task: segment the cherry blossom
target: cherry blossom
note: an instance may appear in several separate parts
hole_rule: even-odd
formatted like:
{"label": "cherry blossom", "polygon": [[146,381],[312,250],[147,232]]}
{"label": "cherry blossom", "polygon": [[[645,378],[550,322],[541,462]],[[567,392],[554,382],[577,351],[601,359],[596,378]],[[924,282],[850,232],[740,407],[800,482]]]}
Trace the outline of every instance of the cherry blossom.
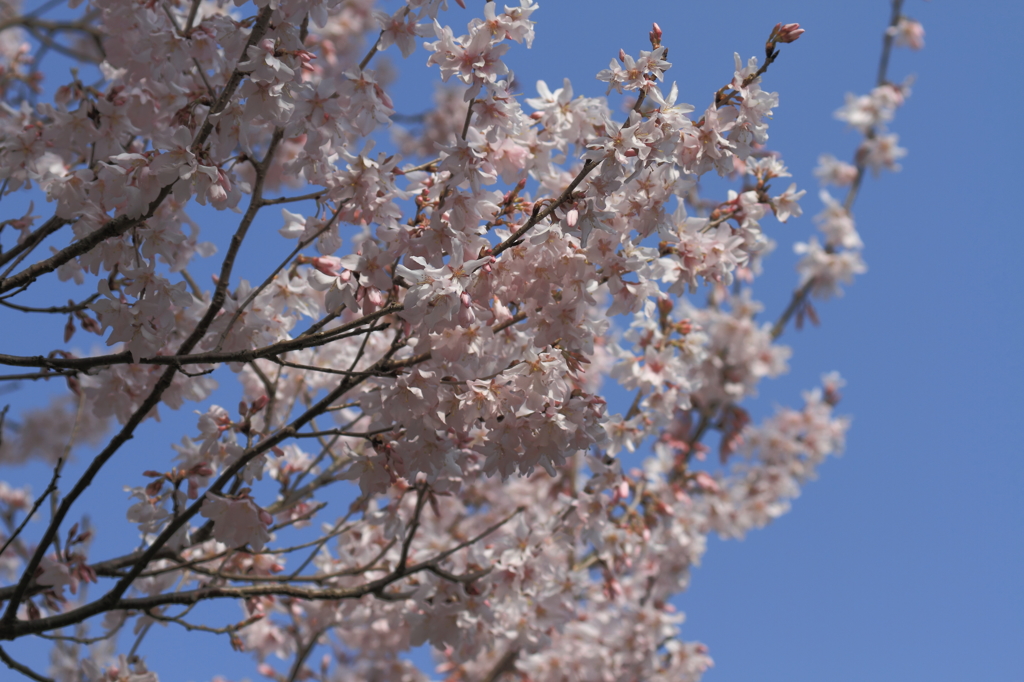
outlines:
{"label": "cherry blossom", "polygon": [[201,515],[213,521],[213,534],[216,539],[233,548],[247,545],[258,552],[262,550],[266,542],[270,540],[270,536],[265,527],[270,525],[271,520],[266,512],[255,505],[251,498],[244,495],[231,498],[208,494],[204,499]]}

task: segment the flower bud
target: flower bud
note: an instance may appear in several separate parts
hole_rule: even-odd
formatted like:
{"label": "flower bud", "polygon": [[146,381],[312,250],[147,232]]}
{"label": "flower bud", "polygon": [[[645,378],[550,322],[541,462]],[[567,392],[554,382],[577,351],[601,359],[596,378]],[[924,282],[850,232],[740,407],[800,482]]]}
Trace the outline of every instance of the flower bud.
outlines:
{"label": "flower bud", "polygon": [[652,47],[656,49],[661,46],[662,30],[656,22],[652,24],[652,29],[649,34],[649,37]]}
{"label": "flower bud", "polygon": [[569,228],[573,228],[577,225],[579,211],[575,208],[569,210],[566,214],[566,223]]}
{"label": "flower bud", "polygon": [[769,38],[769,43],[791,43],[797,40],[805,31],[798,23],[790,23],[784,25],[780,23],[774,27]]}

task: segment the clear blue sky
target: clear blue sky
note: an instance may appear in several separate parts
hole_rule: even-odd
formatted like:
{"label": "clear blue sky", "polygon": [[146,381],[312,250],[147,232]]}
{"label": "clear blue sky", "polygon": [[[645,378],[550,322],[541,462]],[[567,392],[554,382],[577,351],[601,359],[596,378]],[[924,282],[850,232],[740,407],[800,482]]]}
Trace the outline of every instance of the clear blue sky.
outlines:
{"label": "clear blue sky", "polygon": [[[683,638],[706,642],[716,663],[706,682],[903,682],[907,680],[1013,682],[1024,680],[1024,495],[1024,446],[1019,435],[1024,341],[1024,290],[1019,273],[1024,240],[1013,179],[1022,159],[1020,33],[1024,25],[1024,4],[907,0],[905,12],[923,22],[927,33],[923,52],[895,51],[889,74],[895,81],[916,73],[913,95],[891,126],[909,151],[901,173],[867,181],[854,210],[870,270],[841,299],[819,306],[822,327],[787,332],[783,340],[794,347],[791,373],[764,386],[758,412],[799,401],[799,391],[815,385],[821,373],[836,369],[849,381],[839,410],[854,417],[845,456],[827,462],[786,517],[740,542],[714,541],[678,605],[687,615]],[[821,152],[849,159],[858,137],[831,117],[847,92],[865,93],[873,84],[889,3],[884,0],[839,3],[808,0],[690,2],[643,0],[541,1],[534,50],[513,49],[507,59],[529,96],[537,78],[557,87],[567,75],[580,95],[604,93],[594,76],[619,50],[643,50],[652,20],[660,22],[682,99],[702,109],[731,74],[733,53],[762,56],[764,39],[775,22],[800,22],[808,32],[773,65],[763,87],[780,92],[769,146],[782,152],[797,184],[809,190],[803,219],[780,226],[765,222],[779,246],[754,292],[772,318],[783,308],[795,281],[791,243],[811,235],[819,206],[812,170]],[[258,679],[250,660],[205,635],[150,640],[142,652],[163,680],[206,680],[214,671]],[[147,427],[145,442],[162,453],[181,432],[195,429],[190,404],[184,414]],[[403,114],[421,111],[430,90],[414,77],[396,83],[395,102]],[[0,469],[0,478],[16,482],[30,472],[43,489],[42,469]],[[122,495],[119,480],[98,481],[95,500]],[[44,390],[27,386],[15,399],[38,403]],[[420,49],[409,60],[416,74],[427,55]],[[26,330],[16,349],[31,344],[34,330]],[[181,657],[180,645],[187,640],[191,656]]]}

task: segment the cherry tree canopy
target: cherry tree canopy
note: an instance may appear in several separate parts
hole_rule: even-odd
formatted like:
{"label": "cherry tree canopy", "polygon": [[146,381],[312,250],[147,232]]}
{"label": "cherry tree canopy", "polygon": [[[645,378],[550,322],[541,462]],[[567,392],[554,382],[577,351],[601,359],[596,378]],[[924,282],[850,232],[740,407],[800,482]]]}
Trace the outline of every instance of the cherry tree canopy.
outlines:
{"label": "cherry tree canopy", "polygon": [[[824,458],[841,451],[849,421],[833,412],[843,380],[831,373],[798,404],[755,425],[745,406],[762,380],[786,371],[791,351],[777,340],[791,322],[817,321],[812,301],[834,296],[866,269],[851,209],[865,173],[896,169],[903,151],[887,127],[910,90],[886,76],[892,46],[921,47],[923,31],[894,0],[876,89],[848,99],[836,116],[864,135],[852,160],[821,157],[819,235],[797,244],[799,277],[791,302],[767,321],[752,289],[773,246],[769,227],[801,215],[804,196],[769,143],[768,124],[779,95],[764,88],[772,66],[803,32],[796,23],[768,27],[765,45],[745,45],[710,101],[684,104],[669,61],[671,38],[653,25],[647,51],[610,53],[602,91],[578,95],[579,84],[518,84],[505,54],[513,42],[529,47],[542,12],[533,1],[476,3],[469,25],[455,27],[445,0],[376,3],[372,0],[92,0],[58,20],[3,0],[0,7],[0,173],[3,195],[32,196],[32,208],[0,222],[0,305],[32,315],[66,319],[64,334],[34,354],[0,354],[4,380],[60,383],[47,409],[3,409],[0,464],[47,461],[53,480],[36,498],[19,482],[0,482],[0,641],[0,660],[31,679],[152,681],[141,647],[155,624],[223,633],[229,645],[252,653],[272,680],[426,680],[404,653],[429,643],[447,680],[697,680],[712,661],[704,645],[681,640],[671,597],[684,590],[711,533],[737,538],[781,515]],[[421,114],[396,114],[385,57],[409,57],[422,48],[439,83],[433,108]],[[124,527],[91,526],[80,499],[98,476],[125,483]],[[147,426],[191,402],[199,416],[173,449],[146,439]],[[18,661],[16,642],[31,635],[51,638],[51,668],[43,674]],[[53,50],[81,63],[66,83],[43,83],[37,61]],[[240,604],[234,622],[205,622],[196,606],[213,599]],[[240,254],[254,240],[277,264],[253,276]],[[601,388],[616,383],[636,397],[624,414],[610,409]],[[704,197],[698,181],[708,173],[733,183],[724,196]],[[121,552],[95,557],[89,546],[98,533],[119,537]],[[250,228],[267,213],[279,215],[279,235],[259,235]],[[161,450],[157,470],[133,465],[134,449]],[[653,453],[639,467],[623,466],[619,454],[642,448]],[[241,384],[241,404],[224,406],[225,380]],[[86,462],[80,476],[61,478],[71,453]],[[189,272],[217,262],[208,284]],[[43,287],[54,305],[25,302]],[[205,238],[230,229],[221,249]],[[99,350],[76,351],[87,334]]]}

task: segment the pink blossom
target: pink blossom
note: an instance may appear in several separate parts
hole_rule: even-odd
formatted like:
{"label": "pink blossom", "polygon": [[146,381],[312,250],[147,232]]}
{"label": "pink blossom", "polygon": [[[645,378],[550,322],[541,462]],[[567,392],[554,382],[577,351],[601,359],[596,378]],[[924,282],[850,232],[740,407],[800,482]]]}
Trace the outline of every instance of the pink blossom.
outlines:
{"label": "pink blossom", "polygon": [[261,551],[266,542],[272,539],[266,528],[272,521],[268,514],[254,503],[251,498],[245,496],[229,497],[208,493],[204,499],[201,512],[203,516],[214,521],[214,537],[232,548],[239,548],[247,545],[257,552]]}
{"label": "pink blossom", "polygon": [[914,20],[904,16],[899,19],[897,25],[887,30],[887,33],[895,38],[895,43],[899,46],[909,47],[914,50],[921,50],[924,46],[924,30],[921,24]]}

